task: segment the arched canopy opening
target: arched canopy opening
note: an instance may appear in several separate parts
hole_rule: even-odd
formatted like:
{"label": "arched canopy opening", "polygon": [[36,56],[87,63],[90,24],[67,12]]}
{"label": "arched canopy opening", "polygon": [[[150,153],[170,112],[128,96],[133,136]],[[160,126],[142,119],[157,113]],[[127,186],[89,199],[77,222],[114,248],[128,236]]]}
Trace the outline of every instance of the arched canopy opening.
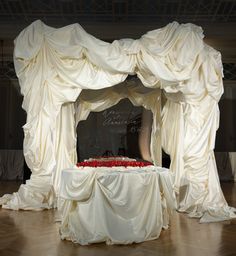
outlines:
{"label": "arched canopy opening", "polygon": [[[133,106],[142,106],[145,110],[150,110],[152,114],[151,118],[147,117],[147,116],[151,115],[146,111],[143,112],[142,119],[151,119],[142,121],[144,122],[139,135],[139,145],[136,145],[136,147],[140,147],[140,152],[143,159],[145,160],[154,162],[157,165],[161,165],[161,142],[160,138],[161,108],[161,90],[157,88],[155,89],[148,88],[143,86],[141,82],[137,79],[132,79],[112,87],[98,90],[83,90],[77,100],[75,104],[76,118],[76,126],[81,120],[86,120],[90,112],[100,112],[106,110],[111,107],[116,105],[123,99],[127,99],[131,102]],[[106,116],[109,122],[109,117],[108,113]],[[78,133],[78,141],[80,139],[80,135]],[[82,147],[79,141],[76,143]],[[156,138],[154,139],[151,141],[152,138]]]}

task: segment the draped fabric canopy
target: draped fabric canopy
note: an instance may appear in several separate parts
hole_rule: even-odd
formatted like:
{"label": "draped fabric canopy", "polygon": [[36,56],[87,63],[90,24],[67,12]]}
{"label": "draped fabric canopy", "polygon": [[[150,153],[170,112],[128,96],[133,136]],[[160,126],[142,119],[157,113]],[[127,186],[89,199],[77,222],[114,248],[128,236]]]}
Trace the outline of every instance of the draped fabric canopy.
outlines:
{"label": "draped fabric canopy", "polygon": [[[15,41],[14,61],[16,71],[24,98],[23,107],[27,113],[27,121],[24,127],[24,153],[26,161],[32,172],[31,178],[26,184],[21,186],[18,192],[12,195],[4,196],[1,200],[3,207],[13,209],[36,209],[53,208],[60,184],[60,171],[76,163],[76,141],[75,102],[83,89],[95,90],[111,87],[124,81],[128,75],[136,74],[145,87],[164,89],[167,99],[162,114],[162,145],[164,149],[171,157],[171,169],[175,175],[174,188],[179,195],[179,210],[187,212],[196,217],[202,217],[201,221],[210,221],[228,219],[234,216],[233,211],[227,204],[221,191],[213,152],[216,132],[219,121],[218,102],[223,92],[222,77],[222,66],[220,53],[210,47],[203,42],[203,32],[201,28],[192,24],[180,24],[173,22],[162,28],[147,33],[137,40],[128,39],[116,40],[112,43],[108,43],[95,38],[89,34],[79,25],[75,24],[58,29],[47,26],[39,19],[22,31]],[[107,94],[98,100],[108,106],[110,90],[106,90]],[[85,111],[91,111],[91,105],[77,104]],[[148,109],[155,109],[155,101],[150,103]],[[155,130],[152,134],[153,142],[158,134]],[[155,163],[155,152],[153,148],[152,156]]]}

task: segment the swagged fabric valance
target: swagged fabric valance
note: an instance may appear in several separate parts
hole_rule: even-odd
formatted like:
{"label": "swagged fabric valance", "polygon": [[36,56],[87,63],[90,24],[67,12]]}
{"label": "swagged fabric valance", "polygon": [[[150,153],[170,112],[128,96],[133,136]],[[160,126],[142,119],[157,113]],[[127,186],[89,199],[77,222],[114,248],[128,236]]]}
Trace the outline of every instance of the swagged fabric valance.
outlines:
{"label": "swagged fabric valance", "polygon": [[[47,26],[38,19],[22,31],[15,41],[14,62],[22,93],[24,97],[23,107],[27,113],[27,121],[24,127],[24,153],[26,161],[32,172],[30,180],[12,195],[6,195],[0,200],[4,208],[17,209],[29,209],[36,210],[55,207],[55,199],[58,194],[61,170],[73,166],[76,162],[76,126],[75,115],[79,106],[86,111],[97,109],[94,104],[79,103],[79,96],[82,90],[87,89],[94,90],[107,88],[121,83],[130,75],[136,74],[145,87],[164,90],[167,100],[162,112],[161,130],[162,136],[162,147],[171,157],[171,169],[174,175],[174,188],[180,198],[178,210],[187,212],[194,217],[201,217],[201,222],[229,219],[235,216],[232,208],[228,207],[221,190],[213,151],[215,142],[215,137],[219,122],[219,115],[218,102],[223,92],[221,54],[203,42],[203,33],[202,28],[192,24],[180,24],[173,22],[162,28],[148,32],[138,40],[126,39],[116,40],[111,43],[104,42],[87,33],[78,23],[57,29]],[[109,100],[113,90],[112,89],[95,100],[106,104]],[[155,100],[146,108],[155,110]],[[158,136],[158,131],[153,131],[152,137]],[[155,164],[155,150],[152,150],[152,156]]]}

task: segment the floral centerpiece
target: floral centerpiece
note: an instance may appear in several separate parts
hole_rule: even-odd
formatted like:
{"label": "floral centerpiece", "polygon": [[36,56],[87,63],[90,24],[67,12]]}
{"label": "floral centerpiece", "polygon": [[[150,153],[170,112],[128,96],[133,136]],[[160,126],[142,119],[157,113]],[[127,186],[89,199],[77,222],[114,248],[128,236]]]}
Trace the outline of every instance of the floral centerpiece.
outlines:
{"label": "floral centerpiece", "polygon": [[111,156],[113,157],[103,157],[91,158],[82,162],[77,163],[77,167],[143,167],[153,165],[152,163],[143,161],[138,161],[134,159],[130,159],[126,157],[118,156],[119,157],[115,157]]}

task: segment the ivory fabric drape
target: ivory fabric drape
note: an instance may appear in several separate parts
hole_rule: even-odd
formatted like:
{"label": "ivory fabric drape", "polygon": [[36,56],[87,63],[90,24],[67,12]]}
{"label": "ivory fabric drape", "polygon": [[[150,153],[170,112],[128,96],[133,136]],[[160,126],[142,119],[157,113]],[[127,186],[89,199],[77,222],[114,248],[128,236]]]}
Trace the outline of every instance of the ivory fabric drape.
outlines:
{"label": "ivory fabric drape", "polygon": [[152,166],[139,168],[133,167],[128,168],[120,167],[109,168],[105,167],[93,168],[89,167],[81,168],[76,167],[63,170],[60,193],[61,200],[58,208],[61,215],[61,225],[60,230],[61,238],[85,245],[104,241],[108,244],[124,244],[137,243],[158,238],[161,232],[162,228],[167,229],[169,225],[169,215],[176,207],[176,202],[174,192],[172,189],[172,174],[168,169]]}
{"label": "ivory fabric drape", "polygon": [[[24,127],[24,153],[26,161],[32,172],[32,176],[26,185],[22,185],[17,193],[3,197],[0,201],[4,208],[17,209],[41,209],[54,207],[60,184],[60,176],[61,170],[74,165],[76,161],[75,102],[82,90],[87,89],[95,90],[111,87],[124,81],[128,75],[137,74],[144,86],[152,88],[162,88],[166,93],[167,99],[162,118],[163,148],[171,157],[171,169],[175,175],[174,185],[176,192],[181,195],[179,205],[179,210],[190,212],[194,216],[202,217],[202,221],[214,221],[228,219],[235,216],[232,209],[228,207],[220,188],[213,152],[215,136],[219,120],[218,102],[223,92],[222,77],[222,66],[220,53],[203,43],[203,33],[201,28],[192,24],[180,24],[173,22],[162,28],[147,33],[137,40],[128,39],[116,40],[112,43],[103,42],[86,33],[80,25],[76,24],[57,29],[48,26],[39,20],[34,22],[21,32],[15,41],[14,60],[16,71],[24,98],[23,107],[27,113],[27,121]],[[158,135],[156,130],[151,136]]]}

